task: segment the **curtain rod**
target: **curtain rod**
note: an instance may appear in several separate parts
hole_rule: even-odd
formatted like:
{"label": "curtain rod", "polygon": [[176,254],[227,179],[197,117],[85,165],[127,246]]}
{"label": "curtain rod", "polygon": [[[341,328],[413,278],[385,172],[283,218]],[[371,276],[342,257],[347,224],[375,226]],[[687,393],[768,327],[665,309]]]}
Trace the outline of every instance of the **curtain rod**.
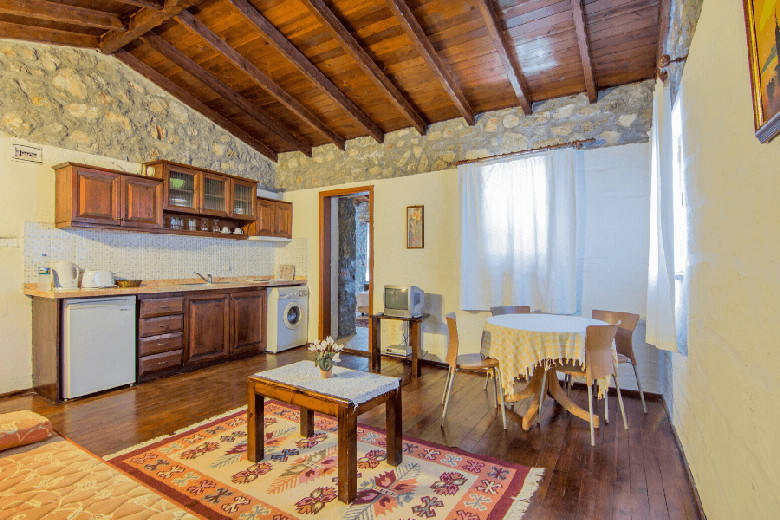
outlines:
{"label": "curtain rod", "polygon": [[498,155],[468,160],[457,161],[453,166],[457,166],[465,164],[476,163],[493,160],[501,158],[521,155],[525,155],[533,153],[564,148],[573,147],[580,150],[584,145],[596,142],[596,138],[591,138],[584,140],[580,140],[564,143],[525,150]]}

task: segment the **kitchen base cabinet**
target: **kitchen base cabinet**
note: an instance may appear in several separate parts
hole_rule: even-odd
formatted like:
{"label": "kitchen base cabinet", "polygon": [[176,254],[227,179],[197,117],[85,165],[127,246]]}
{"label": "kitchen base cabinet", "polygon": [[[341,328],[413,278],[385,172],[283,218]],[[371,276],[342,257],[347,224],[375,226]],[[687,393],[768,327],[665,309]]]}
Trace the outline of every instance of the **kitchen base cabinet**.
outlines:
{"label": "kitchen base cabinet", "polygon": [[266,331],[266,291],[248,291],[230,294],[230,356],[246,353],[255,353],[265,349]]}
{"label": "kitchen base cabinet", "polygon": [[229,295],[221,293],[206,295],[200,295],[186,298],[185,307],[185,333],[186,337],[185,366],[223,359],[229,357],[229,326],[228,303]]}
{"label": "kitchen base cabinet", "polygon": [[183,338],[183,295],[164,294],[143,296],[139,297],[138,302],[137,376],[139,382],[179,371],[182,366]]}

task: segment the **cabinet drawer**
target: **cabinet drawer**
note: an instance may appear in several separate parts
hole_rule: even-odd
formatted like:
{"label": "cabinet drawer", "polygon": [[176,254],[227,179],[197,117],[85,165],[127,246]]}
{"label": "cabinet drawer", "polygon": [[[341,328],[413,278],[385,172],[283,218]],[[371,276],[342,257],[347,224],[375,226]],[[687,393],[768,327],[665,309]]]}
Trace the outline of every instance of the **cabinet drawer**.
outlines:
{"label": "cabinet drawer", "polygon": [[138,353],[139,357],[145,356],[182,349],[182,335],[180,331],[179,333],[166,334],[158,336],[153,336],[145,338],[138,339]]}
{"label": "cabinet drawer", "polygon": [[140,338],[180,331],[183,329],[183,315],[176,315],[174,316],[167,316],[151,318],[140,319],[138,327],[138,335]]}
{"label": "cabinet drawer", "polygon": [[176,297],[174,298],[166,298],[144,299],[140,300],[140,318],[147,318],[163,316],[175,314],[181,314],[183,309],[183,297]]}
{"label": "cabinet drawer", "polygon": [[182,364],[182,350],[176,350],[178,351],[167,352],[143,357],[139,359],[139,377],[149,373],[180,367]]}

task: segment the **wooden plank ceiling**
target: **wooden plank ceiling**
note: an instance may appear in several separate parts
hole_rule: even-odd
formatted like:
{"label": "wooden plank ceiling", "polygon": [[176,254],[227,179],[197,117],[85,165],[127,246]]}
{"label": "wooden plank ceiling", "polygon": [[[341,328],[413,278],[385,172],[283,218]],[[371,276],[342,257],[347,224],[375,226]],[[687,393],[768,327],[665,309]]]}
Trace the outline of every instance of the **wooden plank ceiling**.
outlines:
{"label": "wooden plank ceiling", "polygon": [[533,102],[584,92],[595,102],[598,90],[654,77],[664,34],[662,20],[668,20],[669,2],[662,0],[0,0],[0,38],[11,38],[99,49],[116,57],[275,161],[278,153],[297,150],[310,155],[312,148],[330,142],[343,149],[346,140],[367,135],[381,143],[384,133],[411,126],[424,135],[429,124],[461,116],[471,125],[480,112],[516,106],[531,114]]}

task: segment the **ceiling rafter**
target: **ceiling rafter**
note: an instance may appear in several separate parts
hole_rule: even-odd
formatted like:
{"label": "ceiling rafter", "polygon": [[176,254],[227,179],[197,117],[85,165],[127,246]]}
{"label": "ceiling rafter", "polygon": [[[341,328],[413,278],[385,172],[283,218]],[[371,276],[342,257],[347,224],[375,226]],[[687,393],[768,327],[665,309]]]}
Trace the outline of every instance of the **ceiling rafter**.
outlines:
{"label": "ceiling rafter", "polygon": [[125,25],[118,15],[88,8],[71,6],[47,0],[0,0],[0,13],[21,16],[34,19],[59,22],[79,26],[93,27],[112,30],[125,30]]}
{"label": "ceiling rafter", "polygon": [[168,59],[202,82],[214,91],[239,108],[263,127],[276,134],[297,150],[301,151],[307,155],[311,155],[311,145],[302,141],[299,137],[294,135],[277,121],[268,116],[251,102],[194,61],[157,34],[150,33],[140,38],[146,43]]}
{"label": "ceiling rafter", "polygon": [[240,127],[212,109],[187,91],[129,52],[125,51],[119,51],[113,55],[121,61],[181,101],[233,134],[273,161],[278,161],[278,155],[264,143]]}
{"label": "ceiling rafter", "polygon": [[197,0],[165,0],[164,5],[161,9],[153,8],[143,8],[134,15],[129,22],[127,30],[123,31],[112,31],[105,34],[101,37],[100,47],[102,52],[109,54],[113,53],[162,24],[176,16],[181,10],[194,4]]}
{"label": "ceiling rafter", "polygon": [[598,98],[598,92],[593,65],[590,37],[588,33],[586,20],[584,10],[583,0],[571,0],[571,6],[573,19],[577,36],[579,51],[583,69],[587,96],[591,103],[595,103]]}
{"label": "ceiling rafter", "polygon": [[323,0],[304,0],[304,2],[317,19],[326,27],[341,45],[352,57],[364,72],[380,90],[383,94],[404,116],[409,122],[421,135],[425,135],[427,128],[427,123],[417,109],[413,107],[411,103],[395,84],[380,68],[374,60],[344,25],[338,17],[326,4]]}
{"label": "ceiling rafter", "polygon": [[492,0],[474,0],[477,8],[482,16],[494,45],[523,112],[527,115],[532,114],[532,101],[528,84],[520,66],[517,62],[515,52],[510,53],[512,43],[505,30]]}
{"label": "ceiling rafter", "polygon": [[184,10],[175,17],[178,21],[193,32],[198,35],[237,67],[243,71],[268,93],[292,112],[342,150],[345,149],[345,139],[332,130],[328,126],[306,107],[283,89],[234,48],[204,24],[195,18],[191,12]]}
{"label": "ceiling rafter", "polygon": [[269,43],[292,63],[305,75],[318,86],[335,102],[358,124],[362,127],[378,142],[383,142],[384,132],[376,123],[358,107],[323,73],[275,27],[252,5],[246,0],[229,0],[260,32]]}
{"label": "ceiling rafter", "polygon": [[670,27],[671,5],[671,0],[661,0],[659,3],[659,31],[657,43],[656,60],[657,64],[660,60],[664,52],[665,41],[668,35]]}
{"label": "ceiling rafter", "polygon": [[469,125],[474,125],[476,121],[475,113],[458,84],[443,61],[439,56],[426,34],[407,4],[405,0],[385,0],[387,5],[398,21],[404,31],[409,37],[415,47],[436,77],[441,85],[452,100],[458,110],[465,119]]}
{"label": "ceiling rafter", "polygon": [[114,1],[123,4],[160,10],[163,8],[163,0],[112,0]]}
{"label": "ceiling rafter", "polygon": [[36,27],[4,21],[0,21],[0,38],[16,39],[36,42],[79,47],[93,48],[97,48],[99,41],[97,36],[81,33],[41,27]]}

